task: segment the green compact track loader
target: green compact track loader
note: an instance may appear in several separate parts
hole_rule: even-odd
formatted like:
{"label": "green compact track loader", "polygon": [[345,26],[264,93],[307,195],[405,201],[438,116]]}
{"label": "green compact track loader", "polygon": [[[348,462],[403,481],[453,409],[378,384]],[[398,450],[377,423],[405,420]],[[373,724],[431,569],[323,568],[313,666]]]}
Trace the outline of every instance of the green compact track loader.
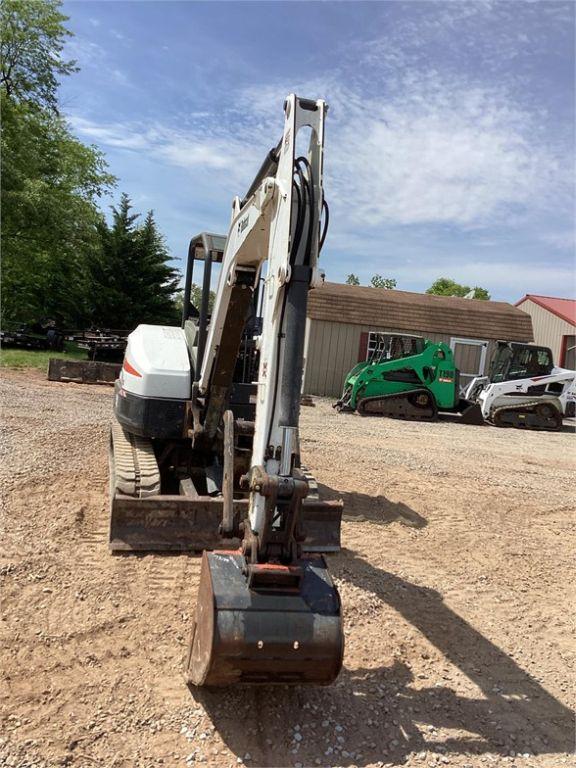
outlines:
{"label": "green compact track loader", "polygon": [[441,413],[458,415],[463,423],[480,425],[484,423],[480,407],[460,397],[459,372],[455,365],[453,353],[449,346],[444,343],[435,343],[418,336],[382,333],[378,335],[374,349],[368,361],[358,363],[347,375],[341,399],[333,406],[340,411],[355,411],[364,416],[383,416],[413,420],[436,420]]}

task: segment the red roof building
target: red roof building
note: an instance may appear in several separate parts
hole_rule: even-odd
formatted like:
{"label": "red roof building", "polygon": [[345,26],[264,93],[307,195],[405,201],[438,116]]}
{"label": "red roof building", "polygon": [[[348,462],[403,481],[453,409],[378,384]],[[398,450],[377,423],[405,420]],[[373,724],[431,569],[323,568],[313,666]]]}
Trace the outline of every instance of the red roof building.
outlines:
{"label": "red roof building", "polygon": [[576,300],[563,298],[527,294],[516,303],[517,307],[532,317],[535,344],[548,347],[552,350],[554,360],[556,364],[569,369],[576,369]]}

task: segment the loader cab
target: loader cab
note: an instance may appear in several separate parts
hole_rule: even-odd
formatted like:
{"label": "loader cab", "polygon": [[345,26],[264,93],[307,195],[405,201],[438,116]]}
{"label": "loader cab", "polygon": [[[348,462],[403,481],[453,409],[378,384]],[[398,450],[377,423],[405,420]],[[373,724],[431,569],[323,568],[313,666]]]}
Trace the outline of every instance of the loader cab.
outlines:
{"label": "loader cab", "polygon": [[550,375],[554,366],[551,350],[548,348],[526,344],[498,341],[496,354],[491,364],[490,371],[490,383],[497,383]]}
{"label": "loader cab", "polygon": [[423,352],[425,345],[425,341],[423,337],[405,334],[394,334],[378,333],[372,332],[369,338],[368,359],[371,364],[378,364],[411,356],[418,355]]}

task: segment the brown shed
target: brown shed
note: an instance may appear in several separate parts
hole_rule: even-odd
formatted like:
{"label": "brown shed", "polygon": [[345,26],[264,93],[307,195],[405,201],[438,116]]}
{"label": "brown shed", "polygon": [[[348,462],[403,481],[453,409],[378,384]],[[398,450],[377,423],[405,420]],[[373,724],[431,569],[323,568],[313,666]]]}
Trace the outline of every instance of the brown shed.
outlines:
{"label": "brown shed", "polygon": [[497,339],[526,342],[533,341],[531,318],[508,303],[440,296],[377,288],[327,283],[311,292],[308,310],[304,393],[336,397],[340,395],[346,374],[358,361],[367,359],[378,333],[393,332],[423,336],[433,341],[443,341],[454,349],[457,364],[461,372],[461,384],[466,384],[472,377],[486,373]]}

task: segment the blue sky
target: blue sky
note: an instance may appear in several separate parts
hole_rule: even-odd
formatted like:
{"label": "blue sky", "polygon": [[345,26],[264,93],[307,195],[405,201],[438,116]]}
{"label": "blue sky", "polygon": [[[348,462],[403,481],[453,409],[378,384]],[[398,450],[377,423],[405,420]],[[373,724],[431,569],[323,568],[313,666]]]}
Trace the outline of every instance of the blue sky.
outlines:
{"label": "blue sky", "polygon": [[328,280],[341,281],[352,271],[366,284],[374,273],[396,278],[399,289],[423,291],[440,275],[489,289],[494,299],[516,300],[526,293],[575,297],[574,3],[568,2],[489,2],[202,2],[77,0],[63,3],[74,36],[66,49],[82,70],[64,81],[60,91],[63,110],[78,137],[101,148],[119,182],[113,199],[102,200],[106,208],[126,190],[138,211],[153,209],[174,258],[184,255],[191,235],[203,230],[226,232],[233,195],[243,195],[268,149],[278,141],[283,123],[282,103],[289,91],[310,98],[325,98],[330,106],[326,130],[325,187],[332,222],[321,260]]}

